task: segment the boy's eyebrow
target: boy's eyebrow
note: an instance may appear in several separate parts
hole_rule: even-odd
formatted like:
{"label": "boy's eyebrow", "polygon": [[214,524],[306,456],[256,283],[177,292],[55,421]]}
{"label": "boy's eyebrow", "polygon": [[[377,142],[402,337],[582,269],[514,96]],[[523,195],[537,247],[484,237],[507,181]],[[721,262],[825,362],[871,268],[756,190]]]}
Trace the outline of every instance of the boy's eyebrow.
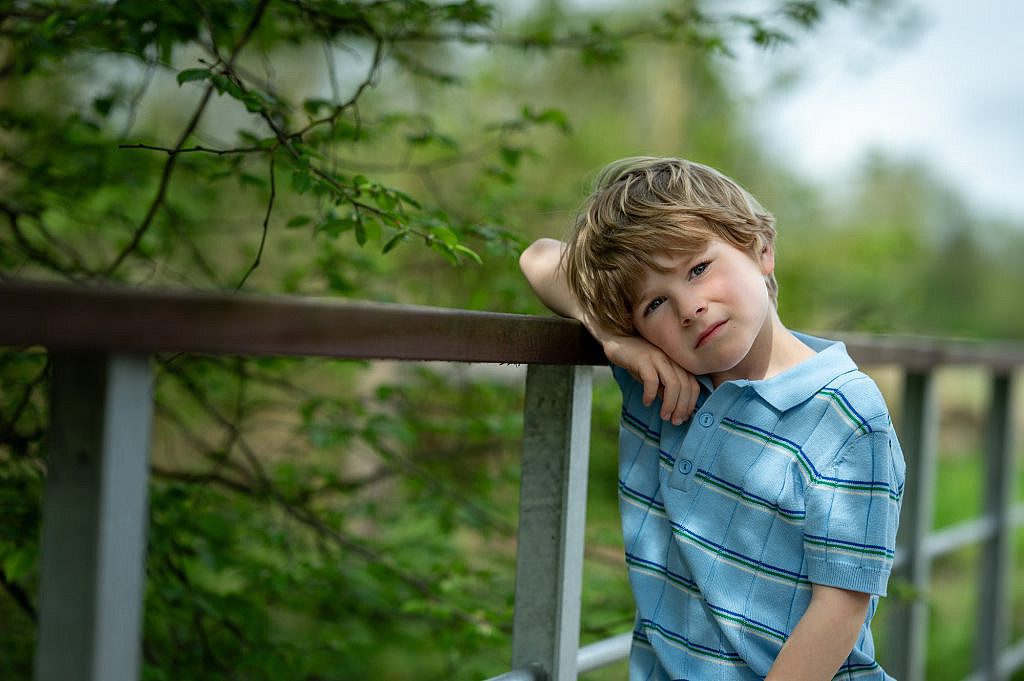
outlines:
{"label": "boy's eyebrow", "polygon": [[[666,273],[684,269],[692,264],[692,262],[702,257],[707,251],[709,247],[706,246],[696,251],[690,252],[681,252],[674,255],[664,256],[671,260],[671,264],[663,270]],[[641,288],[638,286],[635,291],[634,313],[641,312],[646,300],[651,297],[651,291],[647,288]]]}

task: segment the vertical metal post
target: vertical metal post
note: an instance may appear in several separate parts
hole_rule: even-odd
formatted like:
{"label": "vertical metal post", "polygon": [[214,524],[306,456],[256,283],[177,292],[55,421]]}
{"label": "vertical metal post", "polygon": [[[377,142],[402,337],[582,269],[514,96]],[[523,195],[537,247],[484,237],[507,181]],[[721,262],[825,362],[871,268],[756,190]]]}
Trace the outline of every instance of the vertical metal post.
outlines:
{"label": "vertical metal post", "polygon": [[932,527],[936,462],[937,420],[932,371],[907,371],[905,378],[903,405],[903,422],[899,434],[907,464],[906,482],[897,541],[901,567],[896,576],[908,587],[909,597],[895,602],[890,623],[889,652],[885,665],[888,672],[901,681],[924,681],[927,652],[928,606],[931,559],[926,550],[926,539]]}
{"label": "vertical metal post", "polygon": [[551,681],[569,681],[575,679],[580,627],[580,611],[592,386],[592,367],[530,365],[527,372],[522,473],[520,499],[512,664],[514,669],[537,665],[543,667]]}
{"label": "vertical metal post", "polygon": [[58,355],[53,358],[50,402],[51,408],[41,546],[39,626],[35,663],[36,681],[128,681],[139,677],[147,504],[147,483],[152,406],[152,374],[147,357],[108,355]]}
{"label": "vertical metal post", "polygon": [[1006,643],[1009,624],[1010,583],[1013,543],[1012,511],[1015,479],[1012,451],[1013,423],[1011,408],[1012,381],[1009,372],[993,375],[991,391],[986,448],[986,477],[984,513],[993,520],[994,534],[983,544],[980,593],[976,634],[976,650],[978,669],[982,679],[993,681],[1002,678],[999,672],[999,659]]}

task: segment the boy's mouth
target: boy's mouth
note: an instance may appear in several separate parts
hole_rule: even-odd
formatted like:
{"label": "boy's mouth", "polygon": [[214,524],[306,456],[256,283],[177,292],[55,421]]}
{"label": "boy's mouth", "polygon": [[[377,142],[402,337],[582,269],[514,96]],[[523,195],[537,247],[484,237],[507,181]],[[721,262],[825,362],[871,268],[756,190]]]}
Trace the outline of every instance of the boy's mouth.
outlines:
{"label": "boy's mouth", "polygon": [[695,349],[699,348],[708,340],[712,337],[726,324],[726,320],[724,320],[710,325],[700,334],[694,347]]}

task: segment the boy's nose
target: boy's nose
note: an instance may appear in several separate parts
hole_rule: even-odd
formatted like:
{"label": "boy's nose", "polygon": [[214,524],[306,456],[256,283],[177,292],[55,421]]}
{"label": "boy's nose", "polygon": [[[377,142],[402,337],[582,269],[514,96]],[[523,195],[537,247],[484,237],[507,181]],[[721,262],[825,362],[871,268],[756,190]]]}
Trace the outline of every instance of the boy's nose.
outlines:
{"label": "boy's nose", "polygon": [[694,307],[689,308],[691,311],[683,316],[682,322],[684,326],[689,325],[705,313],[707,308],[703,303]]}

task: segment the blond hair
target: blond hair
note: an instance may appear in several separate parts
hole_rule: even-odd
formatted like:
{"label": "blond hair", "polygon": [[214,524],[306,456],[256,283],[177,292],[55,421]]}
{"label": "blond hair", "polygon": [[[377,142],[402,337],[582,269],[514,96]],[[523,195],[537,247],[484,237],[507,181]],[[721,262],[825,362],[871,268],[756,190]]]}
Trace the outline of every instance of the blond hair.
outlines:
{"label": "blond hair", "polygon": [[[677,158],[634,157],[621,160],[607,166],[597,177],[594,189],[580,211],[563,256],[563,263],[571,290],[584,309],[599,323],[618,332],[631,335],[637,333],[631,317],[637,289],[645,269],[665,271],[655,260],[656,256],[693,254],[701,251],[712,237],[718,237],[747,252],[756,259],[766,248],[774,247],[775,219],[745,190],[733,180],[708,166]],[[772,300],[777,301],[777,284],[773,274],[767,274],[766,283]]]}

